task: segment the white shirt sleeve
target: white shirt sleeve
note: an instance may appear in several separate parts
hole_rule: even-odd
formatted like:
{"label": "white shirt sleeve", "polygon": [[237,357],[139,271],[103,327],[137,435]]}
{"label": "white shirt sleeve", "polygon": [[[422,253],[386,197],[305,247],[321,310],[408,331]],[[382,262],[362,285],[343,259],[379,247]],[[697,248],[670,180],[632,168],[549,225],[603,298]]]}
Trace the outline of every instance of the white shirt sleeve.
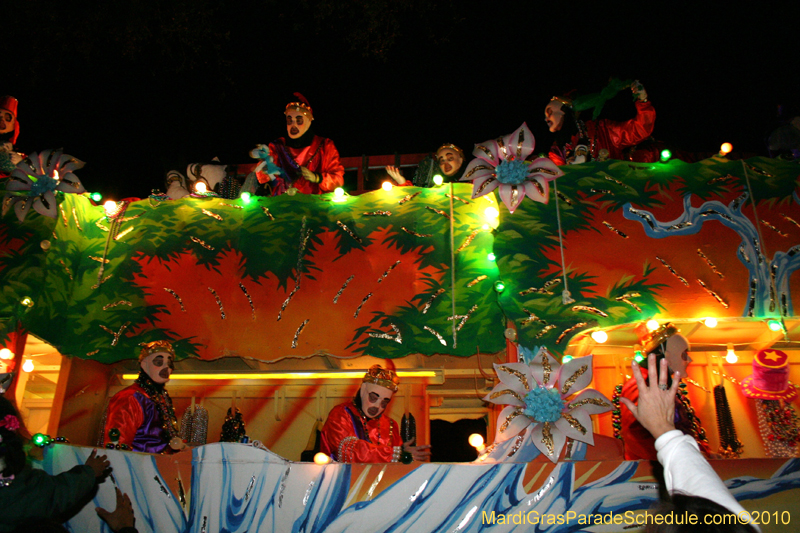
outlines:
{"label": "white shirt sleeve", "polygon": [[[655,442],[658,460],[663,465],[666,488],[670,493],[679,492],[689,495],[704,497],[728,509],[733,513],[743,517],[747,512],[733,496],[700,451],[695,440],[676,429],[663,434]],[[758,525],[752,523],[747,513],[749,523],[759,531]]]}

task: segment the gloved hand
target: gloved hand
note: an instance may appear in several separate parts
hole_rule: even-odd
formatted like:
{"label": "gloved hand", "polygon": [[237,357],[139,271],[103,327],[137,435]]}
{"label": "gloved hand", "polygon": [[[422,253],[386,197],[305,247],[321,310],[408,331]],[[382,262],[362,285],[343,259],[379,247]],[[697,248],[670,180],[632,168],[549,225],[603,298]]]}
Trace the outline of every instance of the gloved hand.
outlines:
{"label": "gloved hand", "polygon": [[647,101],[648,96],[646,91],[642,84],[636,79],[631,85],[631,89],[633,94],[638,98],[638,100],[643,102]]}
{"label": "gloved hand", "polygon": [[308,181],[312,183],[318,183],[321,181],[321,177],[317,174],[309,170],[305,167],[300,167],[304,178]]}

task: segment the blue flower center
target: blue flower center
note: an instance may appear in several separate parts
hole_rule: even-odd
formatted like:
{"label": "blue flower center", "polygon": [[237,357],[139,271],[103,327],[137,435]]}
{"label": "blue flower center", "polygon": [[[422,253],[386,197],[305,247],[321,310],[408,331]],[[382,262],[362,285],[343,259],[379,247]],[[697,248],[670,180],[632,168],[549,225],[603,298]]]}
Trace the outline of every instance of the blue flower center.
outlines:
{"label": "blue flower center", "polygon": [[41,175],[32,183],[29,196],[33,197],[41,195],[47,192],[55,190],[59,183],[59,182],[52,177],[45,175]]}
{"label": "blue flower center", "polygon": [[498,181],[503,184],[516,185],[523,183],[526,179],[529,172],[529,168],[522,160],[516,159],[504,160],[496,167],[496,173]]}
{"label": "blue flower center", "polygon": [[560,418],[564,407],[564,402],[561,397],[558,390],[538,387],[527,393],[524,399],[526,406],[523,413],[537,422],[555,422]]}

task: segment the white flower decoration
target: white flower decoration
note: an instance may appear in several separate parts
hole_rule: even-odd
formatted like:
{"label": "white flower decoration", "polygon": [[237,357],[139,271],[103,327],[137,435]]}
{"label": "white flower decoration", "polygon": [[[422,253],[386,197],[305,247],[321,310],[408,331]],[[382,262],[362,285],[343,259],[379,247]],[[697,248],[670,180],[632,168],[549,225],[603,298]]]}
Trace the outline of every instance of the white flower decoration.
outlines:
{"label": "white flower decoration", "polygon": [[83,162],[69,155],[63,154],[61,150],[45,150],[38,154],[34,152],[16,166],[7,181],[5,189],[6,193],[2,204],[2,212],[4,216],[13,204],[18,220],[23,221],[26,214],[31,207],[40,214],[53,218],[57,217],[57,205],[55,191],[82,194],[85,190],[79,179],[71,172],[85,166]]}
{"label": "white flower decoration", "polygon": [[562,366],[546,349],[541,348],[530,364],[520,363],[494,364],[495,370],[500,381],[484,399],[485,401],[506,406],[498,417],[495,439],[497,443],[522,435],[525,440],[532,439],[532,443],[555,464],[568,437],[593,446],[591,415],[606,412],[613,408],[611,401],[598,391],[584,388],[592,381],[592,356],[574,359]]}
{"label": "white flower decoration", "polygon": [[527,162],[527,158],[533,154],[535,145],[534,137],[524,122],[519,128],[509,135],[475,145],[473,152],[475,158],[468,165],[460,181],[473,181],[472,199],[477,198],[497,189],[500,197],[512,214],[526,196],[537,202],[547,203],[549,198],[549,182],[564,174],[550,159],[543,157]]}

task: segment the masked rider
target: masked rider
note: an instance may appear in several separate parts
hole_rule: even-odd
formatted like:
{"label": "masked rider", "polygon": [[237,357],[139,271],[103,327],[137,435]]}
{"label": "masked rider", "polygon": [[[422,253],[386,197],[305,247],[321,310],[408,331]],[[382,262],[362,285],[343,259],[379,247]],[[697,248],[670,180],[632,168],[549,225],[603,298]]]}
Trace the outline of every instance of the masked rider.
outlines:
{"label": "masked rider", "polygon": [[[338,150],[330,139],[315,135],[313,124],[314,118],[311,106],[302,94],[294,92],[294,98],[286,106],[284,114],[286,119],[287,137],[280,137],[268,145],[268,155],[272,158],[269,165],[259,165],[256,175],[259,185],[256,191],[256,195],[265,196],[299,192],[306,194],[317,194],[330,192],[344,184],[344,168],[340,161]],[[262,144],[250,153],[254,157],[266,160],[267,152]]]}
{"label": "masked rider", "polygon": [[114,395],[109,402],[108,411],[104,431],[104,439],[107,447],[111,447],[149,453],[170,453],[182,449],[184,445],[179,436],[179,429],[171,399],[165,388],[174,369],[175,352],[170,342],[162,340],[146,343],[139,354],[140,374],[133,384]]}
{"label": "masked rider", "polygon": [[422,461],[428,460],[430,456],[430,445],[416,446],[414,440],[403,443],[397,423],[384,414],[393,394],[397,391],[399,380],[392,369],[384,369],[379,365],[373,365],[364,376],[360,390],[351,401],[338,405],[331,410],[321,432],[321,451],[339,462],[358,463],[387,462],[402,462],[409,463],[413,460]]}

